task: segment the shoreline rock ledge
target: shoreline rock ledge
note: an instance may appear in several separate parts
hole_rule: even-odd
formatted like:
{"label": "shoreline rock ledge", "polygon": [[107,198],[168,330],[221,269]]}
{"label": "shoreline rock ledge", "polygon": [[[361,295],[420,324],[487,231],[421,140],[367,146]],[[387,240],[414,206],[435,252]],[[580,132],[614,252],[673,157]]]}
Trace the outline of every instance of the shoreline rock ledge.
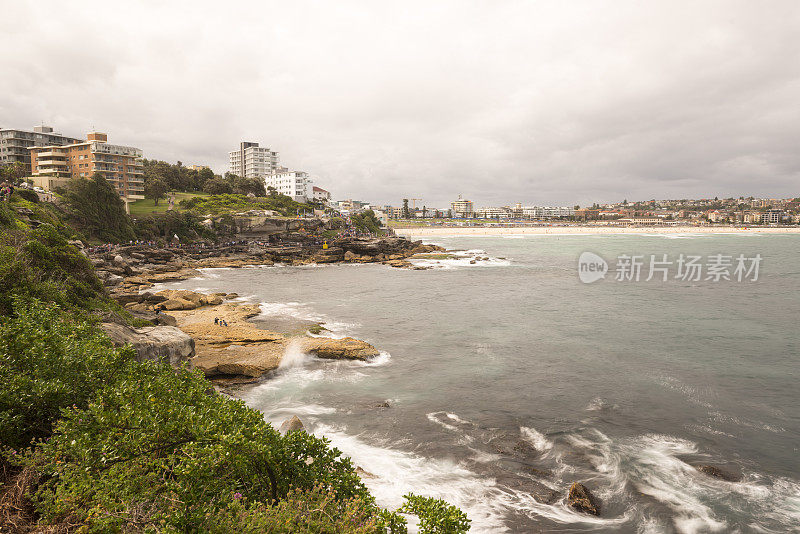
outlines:
{"label": "shoreline rock ledge", "polygon": [[101,325],[116,345],[132,344],[139,360],[160,360],[176,366],[188,360],[191,366],[202,370],[205,375],[216,382],[230,385],[254,382],[279,367],[282,359],[290,348],[321,359],[350,360],[367,360],[381,354],[372,344],[350,337],[340,338],[318,337],[280,333],[260,328],[248,320],[262,313],[258,305],[228,300],[235,294],[215,293],[209,295],[189,290],[162,290],[155,294],[121,294],[120,300],[130,312],[176,326],[157,326],[138,328],[110,322]]}

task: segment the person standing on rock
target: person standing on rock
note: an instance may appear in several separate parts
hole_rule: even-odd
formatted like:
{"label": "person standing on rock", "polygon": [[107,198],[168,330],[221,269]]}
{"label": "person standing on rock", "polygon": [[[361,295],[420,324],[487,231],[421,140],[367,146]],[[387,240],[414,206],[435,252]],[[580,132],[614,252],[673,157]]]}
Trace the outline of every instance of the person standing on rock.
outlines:
{"label": "person standing on rock", "polygon": [[219,318],[215,317],[214,320],[215,325],[219,324]]}

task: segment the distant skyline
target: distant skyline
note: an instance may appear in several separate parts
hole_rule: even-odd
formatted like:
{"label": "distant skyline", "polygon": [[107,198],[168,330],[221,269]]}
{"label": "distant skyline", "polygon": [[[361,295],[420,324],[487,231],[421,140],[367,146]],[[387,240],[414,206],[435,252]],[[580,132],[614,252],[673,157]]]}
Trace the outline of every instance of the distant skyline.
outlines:
{"label": "distant skyline", "polygon": [[0,127],[29,128],[44,123],[65,134],[82,138],[91,129],[107,132],[111,143],[138,146],[148,158],[211,166],[216,173],[226,172],[228,155],[242,141],[254,141],[280,152],[281,164],[308,173],[337,199],[353,198],[398,206],[403,198],[422,198],[421,204],[445,209],[461,193],[481,207],[506,204],[567,205],[650,199],[754,196],[787,197],[800,195],[800,3],[795,1],[633,2],[414,1],[266,2],[178,2],[134,1],[118,3],[15,2],[0,0]]}

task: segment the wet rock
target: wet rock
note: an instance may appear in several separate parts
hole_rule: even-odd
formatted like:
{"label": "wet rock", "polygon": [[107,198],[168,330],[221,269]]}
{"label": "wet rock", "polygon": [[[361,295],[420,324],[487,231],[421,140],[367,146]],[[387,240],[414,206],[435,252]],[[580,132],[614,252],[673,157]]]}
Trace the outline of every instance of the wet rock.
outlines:
{"label": "wet rock", "polygon": [[600,504],[594,495],[581,483],[575,482],[570,487],[567,499],[567,503],[573,508],[584,513],[591,514],[596,516],[600,514]]}
{"label": "wet rock", "polygon": [[513,447],[513,451],[520,454],[524,456],[537,455],[539,454],[535,447],[527,441],[523,440],[519,440]]}
{"label": "wet rock", "polygon": [[224,300],[230,300],[234,299],[239,298],[239,294],[237,293],[227,293],[224,298],[226,299]]}
{"label": "wet rock", "polygon": [[555,490],[545,490],[533,494],[534,499],[539,502],[544,504],[551,505],[555,504],[559,500],[561,493]]}
{"label": "wet rock", "polygon": [[368,478],[372,479],[377,478],[377,476],[365,470],[359,466],[357,467],[356,468],[356,472],[359,476],[361,478]]}
{"label": "wet rock", "polygon": [[391,406],[389,402],[388,401],[385,401],[381,402],[375,403],[370,406],[373,408],[390,408]]}
{"label": "wet rock", "polygon": [[720,479],[730,482],[737,482],[741,480],[741,477],[739,475],[729,472],[723,470],[715,466],[709,465],[695,465],[694,467],[699,471],[709,476]]}
{"label": "wet rock", "polygon": [[296,415],[288,418],[280,425],[279,431],[283,434],[287,434],[289,432],[301,430],[301,431],[305,431],[305,428],[301,420]]}
{"label": "wet rock", "polygon": [[162,308],[168,310],[190,310],[209,305],[220,305],[224,300],[218,295],[207,295],[187,290],[164,290],[155,294],[158,296],[167,299],[160,304]]}

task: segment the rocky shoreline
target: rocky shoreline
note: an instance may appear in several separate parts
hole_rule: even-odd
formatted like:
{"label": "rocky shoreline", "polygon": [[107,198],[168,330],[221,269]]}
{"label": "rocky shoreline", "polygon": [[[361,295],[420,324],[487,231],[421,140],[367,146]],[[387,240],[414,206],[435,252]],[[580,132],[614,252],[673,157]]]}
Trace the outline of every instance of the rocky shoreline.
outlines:
{"label": "rocky shoreline", "polygon": [[[209,295],[183,290],[148,291],[157,283],[182,280],[200,275],[199,268],[235,268],[253,265],[297,265],[343,263],[379,263],[398,268],[425,269],[412,265],[407,259],[414,255],[442,251],[441,247],[394,237],[380,238],[342,238],[320,245],[319,238],[307,238],[294,241],[239,241],[222,245],[204,245],[166,248],[143,244],[122,245],[110,250],[87,254],[111,296],[135,319],[150,325],[137,328],[124,324],[116,317],[108,316],[101,326],[118,345],[132,344],[140,360],[160,360],[177,366],[187,361],[191,367],[199,369],[218,386],[256,382],[278,368],[289,346],[300,352],[325,359],[345,359],[366,360],[379,354],[378,350],[368,343],[352,338],[337,339],[314,336],[307,328],[300,332],[277,332],[261,328],[248,320],[261,313],[257,305],[231,301],[239,295],[219,293]],[[216,323],[214,318],[224,318],[226,325]]]}

